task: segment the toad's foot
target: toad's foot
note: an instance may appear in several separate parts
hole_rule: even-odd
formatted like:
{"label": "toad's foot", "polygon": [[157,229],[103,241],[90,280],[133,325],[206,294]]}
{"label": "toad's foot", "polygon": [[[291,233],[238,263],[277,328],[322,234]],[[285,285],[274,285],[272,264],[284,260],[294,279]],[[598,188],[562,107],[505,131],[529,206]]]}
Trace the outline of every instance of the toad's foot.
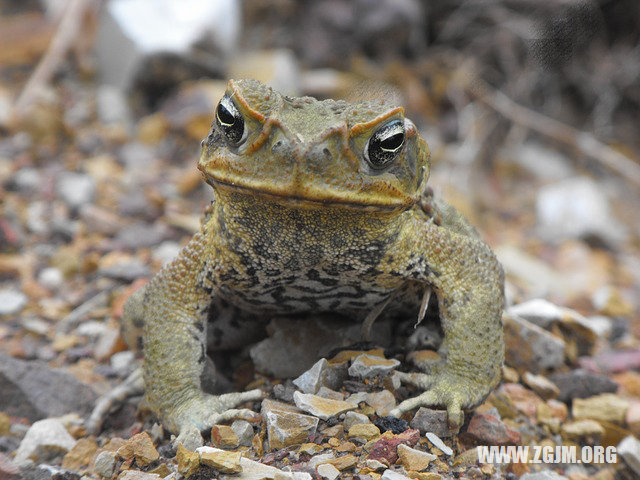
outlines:
{"label": "toad's foot", "polygon": [[442,372],[435,375],[430,375],[419,373],[402,373],[400,377],[402,382],[414,385],[426,391],[420,395],[404,401],[389,413],[397,417],[420,406],[444,406],[447,410],[449,427],[453,431],[458,432],[464,421],[464,414],[462,409],[473,407],[482,401],[485,396],[480,393],[486,390],[475,386],[467,379]]}
{"label": "toad's foot", "polygon": [[176,445],[181,444],[186,448],[192,450],[203,445],[203,439],[200,432],[206,430],[219,423],[234,419],[241,419],[254,422],[260,419],[259,414],[247,409],[233,409],[236,405],[248,401],[253,401],[261,399],[263,395],[261,390],[257,389],[245,392],[237,392],[217,396],[209,395],[203,395],[186,401],[178,407],[169,415],[168,422],[174,426],[174,430],[180,433],[173,443]]}

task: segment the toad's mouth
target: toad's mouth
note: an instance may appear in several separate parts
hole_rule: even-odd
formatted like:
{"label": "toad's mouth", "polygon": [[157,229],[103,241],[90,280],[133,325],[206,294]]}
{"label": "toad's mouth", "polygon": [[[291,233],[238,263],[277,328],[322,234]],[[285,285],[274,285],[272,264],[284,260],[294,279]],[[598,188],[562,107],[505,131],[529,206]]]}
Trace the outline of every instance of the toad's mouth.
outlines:
{"label": "toad's mouth", "polygon": [[363,195],[352,192],[345,192],[313,189],[309,188],[287,189],[266,184],[252,185],[226,179],[222,179],[209,174],[205,174],[205,179],[216,191],[225,192],[236,192],[264,198],[275,202],[291,206],[313,208],[321,207],[326,208],[343,208],[374,212],[394,212],[403,211],[411,207],[418,201],[418,197],[390,198],[386,197],[378,198],[371,194]]}

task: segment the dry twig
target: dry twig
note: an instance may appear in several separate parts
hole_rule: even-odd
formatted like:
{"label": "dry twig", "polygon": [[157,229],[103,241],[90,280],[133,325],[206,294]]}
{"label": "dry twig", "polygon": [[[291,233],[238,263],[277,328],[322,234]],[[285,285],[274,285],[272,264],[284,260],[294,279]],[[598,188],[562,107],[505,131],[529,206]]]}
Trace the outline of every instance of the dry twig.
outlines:
{"label": "dry twig", "polygon": [[467,92],[505,117],[517,124],[535,131],[572,147],[609,168],[637,185],[640,185],[640,165],[597,139],[590,133],[578,130],[559,121],[523,106],[515,102],[502,92],[493,89],[480,78],[461,73],[456,79]]}
{"label": "dry twig", "polygon": [[38,64],[15,103],[13,110],[14,118],[19,119],[35,101],[39,92],[50,80],[63,60],[81,31],[82,21],[93,0],[69,0],[54,37],[47,51]]}

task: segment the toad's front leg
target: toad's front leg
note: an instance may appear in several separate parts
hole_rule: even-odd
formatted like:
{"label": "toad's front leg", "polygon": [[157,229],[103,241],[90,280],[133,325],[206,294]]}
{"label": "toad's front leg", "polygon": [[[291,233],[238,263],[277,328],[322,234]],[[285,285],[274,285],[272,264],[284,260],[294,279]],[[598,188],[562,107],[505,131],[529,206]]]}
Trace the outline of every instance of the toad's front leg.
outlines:
{"label": "toad's front leg", "polygon": [[242,402],[260,399],[262,395],[260,389],[216,396],[204,393],[201,384],[201,377],[205,367],[206,353],[206,329],[205,314],[211,301],[211,291],[203,274],[207,257],[204,233],[197,233],[176,259],[162,270],[145,288],[143,307],[144,331],[144,369],[145,393],[149,404],[170,431],[179,435],[175,443],[182,443],[185,447],[194,448],[202,444],[202,438],[200,432],[219,422],[233,418],[257,419],[257,414],[249,410],[237,410],[233,408]]}
{"label": "toad's front leg", "polygon": [[444,360],[428,374],[413,373],[401,375],[403,380],[425,390],[421,395],[404,401],[390,413],[397,416],[419,406],[443,406],[447,408],[449,421],[452,428],[459,429],[464,419],[463,409],[471,408],[482,402],[500,380],[501,368],[504,357],[503,329],[501,319],[503,307],[503,274],[502,269],[491,250],[476,236],[432,223],[415,221],[414,230],[420,232],[417,257],[426,282],[432,286],[437,296],[444,337],[440,352]]}

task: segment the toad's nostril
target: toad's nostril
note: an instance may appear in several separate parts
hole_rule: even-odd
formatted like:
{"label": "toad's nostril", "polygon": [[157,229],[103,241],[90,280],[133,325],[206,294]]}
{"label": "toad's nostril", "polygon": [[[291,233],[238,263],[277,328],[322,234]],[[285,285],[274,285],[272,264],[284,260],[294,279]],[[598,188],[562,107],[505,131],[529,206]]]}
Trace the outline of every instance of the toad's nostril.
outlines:
{"label": "toad's nostril", "polygon": [[328,148],[324,148],[323,151],[323,153],[327,159],[331,159],[332,157],[331,153]]}
{"label": "toad's nostril", "polygon": [[272,147],[272,152],[276,152],[278,150],[282,147],[282,142],[283,141],[279,140],[273,144]]}

